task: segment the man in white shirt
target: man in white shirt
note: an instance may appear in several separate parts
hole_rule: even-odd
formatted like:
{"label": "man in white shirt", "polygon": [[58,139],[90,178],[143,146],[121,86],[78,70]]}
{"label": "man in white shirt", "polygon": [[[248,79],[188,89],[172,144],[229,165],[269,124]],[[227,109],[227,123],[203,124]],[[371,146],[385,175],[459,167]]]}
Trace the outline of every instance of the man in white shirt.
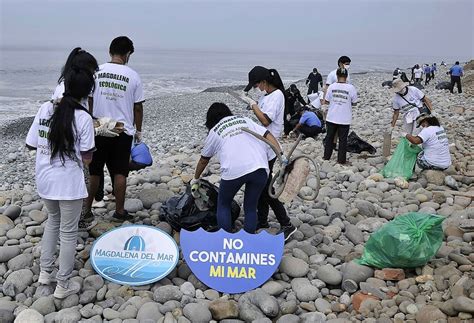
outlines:
{"label": "man in white shirt", "polygon": [[126,180],[129,170],[128,166],[133,139],[137,142],[141,141],[141,136],[143,113],[143,104],[144,100],[142,83],[138,74],[126,65],[134,49],[133,43],[128,37],[122,36],[114,39],[111,43],[109,51],[111,57],[111,61],[100,66],[96,76],[95,88],[93,96],[90,100],[89,107],[91,113],[95,118],[107,117],[123,124],[123,132],[115,137],[107,137],[97,136],[95,139],[97,151],[94,153],[92,161],[89,167],[90,175],[90,185],[86,208],[90,212],[93,200],[98,188],[101,175],[105,164],[114,178],[114,193],[116,200],[116,208],[113,218],[119,221],[129,220],[133,219],[124,208],[126,184]]}

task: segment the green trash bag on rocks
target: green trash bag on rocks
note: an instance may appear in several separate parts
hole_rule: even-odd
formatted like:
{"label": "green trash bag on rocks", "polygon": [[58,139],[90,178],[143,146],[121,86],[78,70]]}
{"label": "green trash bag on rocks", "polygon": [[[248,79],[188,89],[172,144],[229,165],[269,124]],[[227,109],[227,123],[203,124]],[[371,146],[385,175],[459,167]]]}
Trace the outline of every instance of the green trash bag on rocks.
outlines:
{"label": "green trash bag on rocks", "polygon": [[442,223],[445,218],[440,216],[415,212],[411,212],[397,217],[393,220],[385,224],[379,229],[371,235],[364,248],[362,258],[356,260],[360,264],[380,268],[411,268],[423,266],[436,254],[441,245],[443,238],[443,234]]}
{"label": "green trash bag on rocks", "polygon": [[413,145],[404,137],[402,137],[400,142],[397,146],[391,158],[382,170],[382,175],[386,178],[391,178],[402,177],[408,180],[411,178],[416,161],[418,153],[422,150],[419,146]]}

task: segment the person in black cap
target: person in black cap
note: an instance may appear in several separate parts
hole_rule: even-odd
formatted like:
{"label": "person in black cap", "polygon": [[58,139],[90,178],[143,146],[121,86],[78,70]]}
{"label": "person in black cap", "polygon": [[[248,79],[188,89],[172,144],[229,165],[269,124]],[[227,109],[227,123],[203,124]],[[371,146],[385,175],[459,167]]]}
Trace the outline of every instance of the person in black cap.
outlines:
{"label": "person in black cap", "polygon": [[[270,69],[260,66],[255,66],[248,74],[249,84],[245,87],[244,92],[248,92],[251,88],[256,88],[265,93],[258,99],[258,103],[247,95],[243,95],[242,99],[247,102],[257,118],[270,132],[277,139],[281,137],[284,127],[284,117],[286,100],[285,96],[283,83],[278,73],[275,69]],[[268,193],[268,189],[272,178],[272,169],[277,158],[274,152],[268,147],[269,166],[270,174],[266,185],[259,199],[257,210],[258,214],[258,228],[269,228],[268,219],[269,208],[271,207],[281,227],[279,234],[284,232],[285,242],[297,229],[292,225],[283,205],[278,199],[271,198]]]}
{"label": "person in black cap", "polygon": [[317,68],[313,68],[313,72],[309,74],[305,82],[308,87],[308,90],[307,95],[318,92],[318,85],[320,85],[322,89],[323,85],[323,80],[321,75],[318,71]]}

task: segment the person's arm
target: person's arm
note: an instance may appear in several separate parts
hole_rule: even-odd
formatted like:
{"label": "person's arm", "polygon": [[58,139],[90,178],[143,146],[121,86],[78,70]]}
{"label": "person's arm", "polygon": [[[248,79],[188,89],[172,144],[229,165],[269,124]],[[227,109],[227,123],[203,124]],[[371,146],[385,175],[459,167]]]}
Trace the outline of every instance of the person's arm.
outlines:
{"label": "person's arm", "polygon": [[323,82],[322,75],[320,74],[318,74],[318,78],[317,83],[319,83],[321,88],[323,87]]}
{"label": "person's arm", "polygon": [[93,97],[91,96],[89,96],[88,99],[89,112],[92,116],[93,114]]}
{"label": "person's arm", "polygon": [[399,110],[394,110],[392,118],[391,126],[394,127],[395,127],[396,123],[397,119],[398,121],[399,114]]}
{"label": "person's arm", "polygon": [[91,163],[93,155],[93,151],[96,149],[91,150],[86,152],[81,152],[82,161],[84,165],[88,166]]}
{"label": "person's arm", "polygon": [[292,131],[292,132],[296,132],[301,126],[301,125],[299,122]]}
{"label": "person's arm", "polygon": [[272,122],[272,121],[266,114],[262,112],[257,104],[253,104],[251,107],[255,115],[260,122],[265,126],[269,126]]}
{"label": "person's arm", "polygon": [[277,148],[279,154],[282,155],[283,153],[280,145],[274,136],[268,131],[266,131],[266,133],[264,135],[265,138],[270,141],[271,144]]}
{"label": "person's arm", "polygon": [[432,103],[430,99],[425,95],[422,99],[422,100],[426,105],[429,109],[431,111],[433,111]]}
{"label": "person's arm", "polygon": [[307,86],[310,81],[311,73],[310,73],[307,78],[305,82],[305,83]]}
{"label": "person's arm", "polygon": [[196,167],[195,172],[194,179],[199,179],[202,173],[207,166],[209,162],[210,158],[202,156],[201,156]]}
{"label": "person's arm", "polygon": [[135,136],[135,140],[138,142],[142,141],[141,140],[142,129],[143,113],[143,104],[142,102],[138,102],[134,104],[133,113],[134,111],[134,122],[136,130]]}
{"label": "person's arm", "polygon": [[408,141],[413,144],[417,144],[417,145],[422,143],[424,141],[418,136],[414,136],[410,134],[408,134],[405,136]]}
{"label": "person's arm", "polygon": [[299,92],[297,94],[297,99],[301,104],[305,105],[307,104],[306,102]]}

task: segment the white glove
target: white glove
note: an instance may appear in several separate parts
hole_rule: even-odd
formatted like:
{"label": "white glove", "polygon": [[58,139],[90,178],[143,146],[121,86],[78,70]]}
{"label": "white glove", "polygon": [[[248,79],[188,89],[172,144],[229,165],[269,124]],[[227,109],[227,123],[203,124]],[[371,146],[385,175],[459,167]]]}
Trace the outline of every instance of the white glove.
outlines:
{"label": "white glove", "polygon": [[253,106],[251,105],[257,104],[255,100],[254,100],[250,97],[246,95],[242,95],[241,98],[244,102],[245,102],[251,107]]}
{"label": "white glove", "polygon": [[280,162],[283,167],[286,167],[289,163],[289,162],[286,156],[285,155],[281,155],[281,157]]}
{"label": "white glove", "polygon": [[295,137],[296,135],[295,130],[294,132],[293,130],[289,132],[289,137]]}

